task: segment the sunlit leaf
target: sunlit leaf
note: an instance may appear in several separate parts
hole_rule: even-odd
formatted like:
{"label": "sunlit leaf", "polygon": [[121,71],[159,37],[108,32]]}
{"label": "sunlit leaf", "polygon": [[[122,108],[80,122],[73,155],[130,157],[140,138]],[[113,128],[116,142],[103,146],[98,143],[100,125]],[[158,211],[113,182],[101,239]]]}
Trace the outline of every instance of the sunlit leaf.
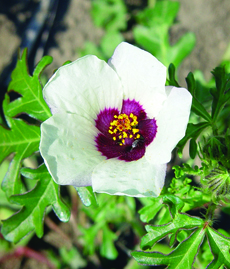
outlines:
{"label": "sunlit leaf", "polygon": [[45,213],[46,208],[51,205],[54,211],[61,221],[68,221],[70,216],[70,212],[67,206],[61,199],[59,195],[59,185],[56,184],[51,177],[44,164],[35,170],[26,168],[23,168],[21,172],[24,176],[34,180],[38,180],[35,188],[28,192],[20,195],[15,195],[10,197],[10,202],[16,204],[21,205],[22,209],[18,212],[6,220],[4,220],[1,232],[6,239],[15,243],[16,243],[29,233],[34,230],[39,238],[43,236],[43,221]]}
{"label": "sunlit leaf", "polygon": [[170,253],[167,255],[157,252],[140,252],[138,251],[132,252],[132,256],[136,259],[138,263],[148,265],[163,265],[167,266],[167,269],[179,269],[192,268],[194,261],[200,246],[202,242],[204,237],[205,231],[202,227],[193,232],[190,237],[189,237],[184,241],[178,245],[178,247]]}

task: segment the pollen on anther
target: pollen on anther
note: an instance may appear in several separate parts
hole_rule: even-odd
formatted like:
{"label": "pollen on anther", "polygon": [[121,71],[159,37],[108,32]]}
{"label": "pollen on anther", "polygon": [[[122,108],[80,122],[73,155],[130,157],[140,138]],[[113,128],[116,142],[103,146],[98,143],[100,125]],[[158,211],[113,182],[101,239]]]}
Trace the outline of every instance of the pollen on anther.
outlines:
{"label": "pollen on anther", "polygon": [[132,129],[133,134],[137,134],[135,133],[139,132],[139,129]]}

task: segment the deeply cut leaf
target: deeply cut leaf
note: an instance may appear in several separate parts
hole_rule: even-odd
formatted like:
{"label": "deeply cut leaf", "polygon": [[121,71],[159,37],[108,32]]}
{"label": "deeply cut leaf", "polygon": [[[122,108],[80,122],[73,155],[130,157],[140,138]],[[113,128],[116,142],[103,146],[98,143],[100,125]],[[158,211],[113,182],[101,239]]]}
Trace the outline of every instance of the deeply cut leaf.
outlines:
{"label": "deeply cut leaf", "polygon": [[204,236],[205,230],[201,227],[191,234],[189,238],[188,238],[180,244],[178,246],[176,249],[167,255],[162,254],[164,253],[154,252],[140,252],[138,251],[132,252],[132,256],[136,259],[138,263],[148,265],[163,265],[167,266],[167,269],[179,269],[192,268],[193,264],[199,248],[203,240]]}
{"label": "deeply cut leaf", "polygon": [[227,268],[230,268],[230,238],[228,238],[224,236],[212,228],[210,227],[208,227],[207,231],[206,231],[209,243],[212,253],[214,256],[214,258],[207,268],[210,269],[216,269],[220,268],[221,265],[223,265]]}
{"label": "deeply cut leaf", "polygon": [[52,56],[46,56],[41,59],[34,71],[33,76],[29,75],[27,67],[26,54],[27,56],[27,50],[25,49],[22,54],[21,58],[18,59],[16,67],[13,71],[11,77],[11,81],[8,87],[8,92],[13,91],[18,93],[22,96],[11,102],[8,105],[4,110],[5,115],[9,117],[14,117],[19,114],[23,113],[27,113],[32,117],[37,119],[41,121],[45,120],[51,116],[50,110],[44,100],[42,94],[42,88],[39,79],[40,74],[45,67],[52,62]]}
{"label": "deeply cut leaf", "polygon": [[[19,171],[21,166],[22,159],[27,158],[39,149],[40,135],[40,128],[36,126],[26,124],[25,122],[20,119],[15,119],[7,118],[8,124],[11,130],[6,129],[0,125],[0,163],[8,156],[12,153],[16,154],[10,164],[9,169],[6,175],[2,184],[2,188],[5,192],[7,197],[17,194],[21,193],[22,185],[21,187],[20,175]],[[7,95],[3,103],[3,109],[7,106],[9,101],[9,97]]]}
{"label": "deeply cut leaf", "polygon": [[61,221],[68,221],[70,216],[70,211],[66,205],[59,196],[59,185],[56,184],[51,177],[44,164],[35,170],[26,168],[23,168],[21,171],[24,176],[31,179],[38,180],[37,184],[34,189],[24,194],[20,195],[10,196],[10,202],[16,204],[23,206],[21,210],[12,216],[8,219],[3,221],[2,232],[3,236],[8,240],[16,243],[30,232],[34,230],[39,238],[43,236],[43,220],[46,208],[51,205],[54,211]]}
{"label": "deeply cut leaf", "polygon": [[28,75],[26,56],[26,50],[24,50],[22,57],[18,59],[17,65],[11,75],[12,79],[8,88],[8,92],[13,91],[21,95],[19,98],[11,102],[7,93],[3,102],[3,110],[9,130],[0,125],[0,163],[8,156],[14,152],[14,157],[10,165],[7,173],[2,184],[2,187],[8,198],[12,195],[18,194],[22,192],[22,185],[20,179],[20,175],[19,171],[21,166],[21,161],[31,155],[39,149],[40,135],[40,127],[33,125],[29,125],[19,119],[15,119],[11,118],[23,113],[27,113],[31,116],[39,120],[44,120],[51,116],[51,113],[42,96],[42,88],[39,81],[39,77],[42,71],[47,65],[51,63],[52,59],[50,56],[43,57],[35,69],[33,76]]}
{"label": "deeply cut leaf", "polygon": [[145,249],[150,248],[157,242],[162,239],[166,236],[170,234],[177,234],[179,230],[184,229],[193,229],[203,224],[203,220],[195,217],[192,217],[186,214],[178,213],[175,217],[170,223],[164,225],[156,226],[148,225],[147,224],[146,229],[148,233],[142,238],[141,243],[141,248],[145,250]]}

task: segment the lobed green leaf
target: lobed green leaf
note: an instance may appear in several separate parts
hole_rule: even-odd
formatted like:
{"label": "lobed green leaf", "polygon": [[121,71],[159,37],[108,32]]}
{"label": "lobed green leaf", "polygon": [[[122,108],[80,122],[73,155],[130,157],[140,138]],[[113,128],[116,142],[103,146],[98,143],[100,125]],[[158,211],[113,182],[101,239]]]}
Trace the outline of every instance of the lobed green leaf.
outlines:
{"label": "lobed green leaf", "polygon": [[138,263],[146,265],[162,265],[167,266],[167,269],[179,269],[192,268],[194,261],[200,246],[204,238],[204,235],[205,231],[202,227],[193,232],[186,240],[179,244],[177,248],[167,255],[157,252],[142,252],[136,251],[132,252],[132,256],[136,259]]}
{"label": "lobed green leaf", "polygon": [[45,67],[52,62],[52,56],[46,56],[41,59],[34,71],[33,76],[30,76],[28,72],[26,58],[27,54],[27,50],[25,49],[22,54],[21,58],[18,59],[16,67],[13,71],[11,77],[11,81],[8,87],[8,92],[12,91],[16,92],[21,95],[21,96],[7,105],[4,110],[5,115],[9,117],[14,117],[22,113],[26,113],[32,117],[37,119],[41,121],[45,120],[51,116],[51,112],[43,98],[42,93],[42,88],[39,79],[40,74]]}
{"label": "lobed green leaf", "polygon": [[223,265],[227,268],[230,268],[230,238],[228,238],[224,236],[212,228],[210,227],[208,227],[206,232],[211,250],[214,257],[213,261],[208,265],[207,269],[216,269],[221,268],[219,267]]}
{"label": "lobed green leaf", "polygon": [[46,208],[51,205],[54,211],[61,221],[68,221],[70,217],[70,212],[67,206],[61,199],[59,195],[59,185],[56,184],[51,177],[44,164],[35,170],[26,168],[22,168],[21,172],[24,176],[31,179],[38,180],[37,184],[34,189],[26,193],[19,195],[15,195],[10,197],[10,202],[16,204],[23,206],[21,210],[6,220],[3,221],[2,232],[3,236],[9,241],[16,243],[29,233],[34,230],[39,238],[43,236],[43,220]]}

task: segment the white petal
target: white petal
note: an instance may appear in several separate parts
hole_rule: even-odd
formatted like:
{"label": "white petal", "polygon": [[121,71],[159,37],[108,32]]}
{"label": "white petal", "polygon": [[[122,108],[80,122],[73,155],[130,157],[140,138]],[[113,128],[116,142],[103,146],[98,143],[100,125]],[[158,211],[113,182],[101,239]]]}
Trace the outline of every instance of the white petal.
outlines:
{"label": "white petal", "polygon": [[106,160],[98,165],[93,171],[92,180],[92,187],[95,192],[99,192],[106,193],[114,195],[124,195],[138,197],[145,197],[149,196],[154,197],[158,196],[163,188],[166,171],[166,164],[160,165],[155,165],[148,163],[144,157],[137,161],[129,162],[121,161],[117,159],[112,159]]}
{"label": "white petal", "polygon": [[108,62],[114,69],[118,74],[121,79],[124,86],[124,99],[134,99],[140,102],[150,118],[156,116],[158,112],[161,108],[162,103],[166,98],[165,90],[166,72],[166,67],[162,64],[153,56],[149,53],[134,46],[124,42],[123,42],[116,48],[112,57]]}
{"label": "white petal", "polygon": [[60,112],[68,112],[77,114],[85,117],[92,121],[95,119],[99,112],[105,108],[116,108],[121,109],[123,93],[121,82],[116,73],[108,64],[100,60],[95,56],[89,55],[91,56],[86,56],[74,62],[59,68],[57,71],[49,81],[44,88],[44,98],[50,107],[53,114]]}
{"label": "white petal", "polygon": [[95,126],[88,120],[80,116],[73,114],[61,113],[63,114],[56,114],[50,118],[41,125],[41,134],[40,151],[46,165],[55,182],[62,185],[85,186],[91,185],[91,177],[94,167],[104,160],[100,153],[96,150],[94,139],[97,133]]}
{"label": "white petal", "polygon": [[187,125],[189,119],[192,97],[190,93],[186,89],[182,88],[177,88],[169,86],[170,87],[166,87],[166,92],[168,96],[167,100],[166,100],[162,109],[156,118],[156,122],[158,127],[156,136],[153,141],[146,149],[145,157],[152,163],[166,163],[170,161],[171,157],[171,153],[179,141],[184,137]]}

